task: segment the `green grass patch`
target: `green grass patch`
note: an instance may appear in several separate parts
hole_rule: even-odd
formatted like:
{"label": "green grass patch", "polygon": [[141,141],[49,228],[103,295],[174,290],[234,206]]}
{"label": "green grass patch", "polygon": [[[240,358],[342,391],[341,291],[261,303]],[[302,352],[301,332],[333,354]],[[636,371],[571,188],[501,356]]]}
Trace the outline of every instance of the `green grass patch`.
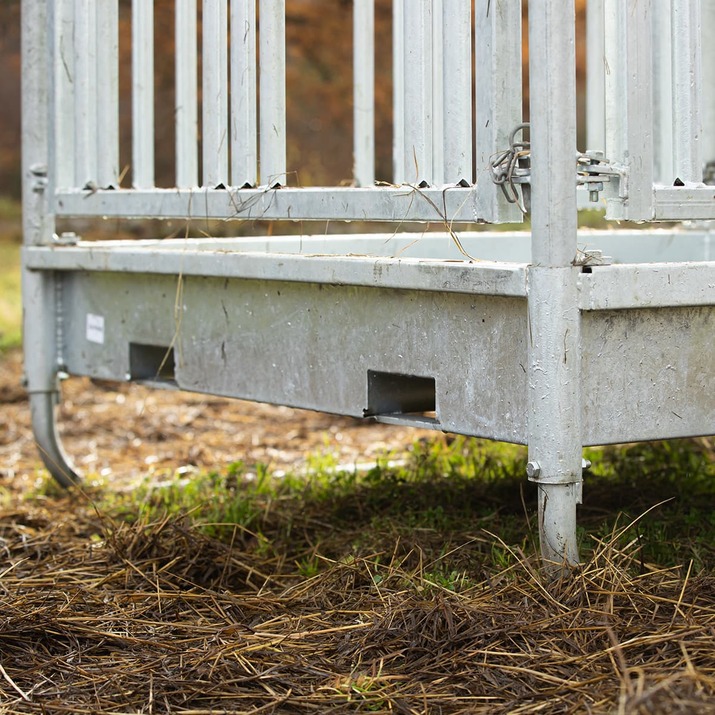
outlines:
{"label": "green grass patch", "polygon": [[0,351],[17,346],[21,343],[22,307],[21,296],[20,246],[14,243],[0,242]]}
{"label": "green grass patch", "polygon": [[22,238],[22,208],[20,202],[0,195],[0,351],[20,345],[21,341],[22,308],[21,297],[21,271],[20,249]]}
{"label": "green grass patch", "polygon": [[[274,477],[265,466],[231,465],[225,470],[187,477],[178,475],[157,486],[146,486],[111,508],[130,519],[160,520],[168,516],[184,518],[208,536],[236,544],[263,557],[271,553],[280,571],[311,578],[335,564],[367,559],[372,564],[371,578],[377,583],[396,571],[412,575],[423,587],[461,592],[484,579],[484,573],[502,572],[538,552],[535,487],[524,478],[525,449],[460,437],[415,443],[406,462],[395,465],[386,458],[369,471],[337,471],[329,457],[317,458],[308,474]],[[689,440],[590,450],[593,467],[584,480],[584,505],[580,511],[581,554],[584,560],[605,541],[616,538],[618,545],[637,554],[635,563],[668,566],[692,562],[698,570],[715,570],[715,471],[712,453]]]}
{"label": "green grass patch", "polygon": [[0,195],[0,221],[7,221],[16,224],[18,233],[20,230],[20,226],[22,218],[22,203],[7,196]]}

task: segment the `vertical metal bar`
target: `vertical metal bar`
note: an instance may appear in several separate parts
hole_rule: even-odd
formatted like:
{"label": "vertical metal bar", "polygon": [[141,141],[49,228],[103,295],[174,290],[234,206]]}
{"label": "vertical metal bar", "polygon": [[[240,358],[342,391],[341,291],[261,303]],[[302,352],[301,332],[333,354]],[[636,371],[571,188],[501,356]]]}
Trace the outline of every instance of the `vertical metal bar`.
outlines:
{"label": "vertical metal bar", "polygon": [[501,191],[491,180],[490,161],[494,154],[509,149],[509,134],[522,120],[521,0],[503,0],[496,2],[489,0],[475,0],[476,111],[476,164],[477,186],[475,211],[477,220],[492,222],[520,221],[522,217],[517,206],[507,202]]}
{"label": "vertical metal bar", "polygon": [[75,79],[75,185],[79,187],[94,186],[97,181],[97,60],[96,15],[97,9],[95,0],[75,0],[74,7],[75,36],[74,51]]}
{"label": "vertical metal bar", "polygon": [[588,0],[586,8],[587,12],[587,47],[587,81],[586,85],[587,145],[588,150],[605,152],[605,56],[605,41],[604,4],[603,0]]}
{"label": "vertical metal bar", "polygon": [[407,182],[418,185],[432,183],[432,130],[433,112],[432,81],[432,0],[410,0],[404,4],[404,142],[404,175]]}
{"label": "vertical metal bar", "polygon": [[652,57],[652,0],[629,0],[628,16],[626,22],[626,51],[628,64],[626,88],[627,94],[628,132],[627,140],[628,194],[627,204],[628,218],[632,220],[650,220],[653,214],[653,126]]}
{"label": "vertical metal bar", "polygon": [[285,0],[259,0],[259,69],[260,115],[259,139],[260,181],[262,185],[274,186],[286,183],[286,89],[285,66]]}
{"label": "vertical metal bar", "polygon": [[119,75],[118,39],[119,25],[118,4],[117,0],[96,0],[96,5],[97,91],[97,183],[101,188],[118,187],[119,167],[119,97],[118,93]]}
{"label": "vertical metal bar", "polygon": [[56,0],[47,10],[53,16],[54,38],[54,91],[49,98],[51,104],[55,127],[55,133],[52,150],[53,155],[51,165],[53,169],[53,178],[58,187],[67,188],[74,186],[75,172],[75,150],[74,146],[75,134],[74,103],[75,72],[74,65],[74,0]]}
{"label": "vertical metal bar", "polygon": [[653,105],[652,82],[652,0],[605,0],[606,34],[605,51],[608,70],[606,74],[606,152],[609,159],[621,163],[628,173],[621,185],[619,200],[623,202],[623,218],[634,220],[648,220],[652,218],[653,194]]}
{"label": "vertical metal bar", "polygon": [[707,42],[701,42],[703,75],[702,79],[703,113],[702,117],[703,131],[703,140],[701,150],[706,168],[706,181],[711,184],[715,184],[715,43],[711,38],[715,37],[715,3],[707,2],[702,5],[702,31],[701,38],[708,38]]}
{"label": "vertical metal bar", "polygon": [[198,121],[197,88],[198,79],[197,26],[197,0],[176,0],[175,13],[175,54],[176,92],[175,99],[176,151],[176,187],[181,188],[190,188],[198,186]]}
{"label": "vertical metal bar", "polygon": [[529,270],[528,408],[530,477],[539,483],[539,519],[542,555],[546,561],[574,564],[578,561],[576,538],[576,505],[579,500],[582,462],[580,384],[580,318],[576,283],[578,270],[571,265],[577,251],[577,211],[575,169],[576,138],[575,35],[574,4],[556,0],[532,0],[529,4],[529,62],[530,84],[532,213],[532,264]]}
{"label": "vertical metal bar", "polygon": [[673,145],[675,172],[682,181],[701,182],[703,177],[701,150],[702,122],[701,94],[702,88],[701,23],[701,0],[672,0],[672,69],[673,91],[673,118],[674,136]]}
{"label": "vertical metal bar", "polygon": [[405,176],[404,101],[404,0],[393,0],[392,30],[393,42],[393,183],[402,185],[406,180]]}
{"label": "vertical metal bar", "polygon": [[203,30],[202,57],[202,118],[203,140],[203,185],[210,188],[228,184],[228,56],[227,51],[228,29],[228,17],[226,0],[203,0],[202,26]]}
{"label": "vertical metal bar", "polygon": [[472,150],[473,146],[472,111],[472,45],[471,0],[445,0],[443,4],[442,41],[443,51],[442,76],[441,83],[443,90],[440,99],[443,107],[444,125],[443,133],[444,161],[442,174],[436,178],[444,183],[457,183],[464,181],[471,184],[474,180]]}
{"label": "vertical metal bar", "polygon": [[627,3],[622,0],[604,0],[605,23],[605,39],[604,44],[605,64],[607,68],[604,80],[605,93],[606,145],[606,155],[613,161],[625,163],[627,151],[628,114],[626,84],[627,67],[626,40]]}
{"label": "vertical metal bar", "polygon": [[444,184],[444,152],[445,135],[444,116],[446,109],[444,101],[446,87],[444,75],[444,42],[443,31],[445,4],[442,0],[432,0],[431,12],[432,16],[432,50],[431,57],[432,74],[431,78],[432,88],[432,117],[431,122],[432,166],[430,183],[437,184]]}
{"label": "vertical metal bar", "polygon": [[671,0],[660,0],[657,12],[653,12],[653,94],[654,116],[654,181],[671,185],[675,178],[673,163],[673,123],[672,66],[671,55],[672,51],[671,30]]}
{"label": "vertical metal bar", "polygon": [[[54,218],[50,193],[47,189],[49,171],[50,148],[52,129],[51,104],[47,101],[53,92],[53,81],[57,75],[51,76],[51,47],[50,38],[56,37],[52,23],[53,19],[46,0],[22,0],[21,12],[22,102],[21,108],[22,130],[21,142],[22,160],[23,241],[28,246],[45,244],[51,241],[54,230]],[[55,15],[54,22],[60,23],[62,15]]]}
{"label": "vertical metal bar", "polygon": [[153,0],[132,0],[132,181],[133,188],[150,188],[154,186],[154,9]]}
{"label": "vertical metal bar", "polygon": [[256,9],[255,0],[231,0],[231,168],[231,183],[236,186],[255,186],[258,178],[257,173],[258,154],[257,139],[257,82],[256,51]]}
{"label": "vertical metal bar", "polygon": [[353,37],[354,113],[354,179],[357,186],[371,186],[375,179],[375,132],[374,99],[374,0],[353,0]]}

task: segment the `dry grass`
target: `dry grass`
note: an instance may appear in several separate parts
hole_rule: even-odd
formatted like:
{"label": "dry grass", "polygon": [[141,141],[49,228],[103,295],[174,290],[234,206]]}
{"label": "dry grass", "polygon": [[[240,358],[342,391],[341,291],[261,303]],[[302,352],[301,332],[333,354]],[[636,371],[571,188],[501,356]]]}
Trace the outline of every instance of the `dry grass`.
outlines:
{"label": "dry grass", "polygon": [[[471,562],[472,585],[457,594],[434,583],[419,547],[333,561],[323,559],[314,577],[301,577],[291,562],[239,529],[229,544],[210,538],[181,516],[134,524],[113,521],[85,504],[59,498],[7,508],[0,516],[0,713],[218,713],[223,712],[568,713],[710,713],[715,696],[715,578],[683,569],[659,569],[641,563],[636,544],[622,544],[622,532],[597,545],[591,558],[573,578],[549,584],[539,572],[537,560],[511,549],[511,565],[502,569]],[[472,537],[505,549],[494,537],[483,534]]]}

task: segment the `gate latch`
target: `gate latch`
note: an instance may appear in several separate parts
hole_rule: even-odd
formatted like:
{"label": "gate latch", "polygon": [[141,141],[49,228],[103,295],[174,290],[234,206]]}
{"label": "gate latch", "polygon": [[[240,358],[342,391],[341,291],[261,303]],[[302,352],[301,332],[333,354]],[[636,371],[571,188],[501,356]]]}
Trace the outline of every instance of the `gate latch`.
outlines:
{"label": "gate latch", "polygon": [[[523,138],[517,139],[518,135],[531,127],[527,122],[516,126],[509,135],[509,148],[492,156],[490,162],[490,169],[493,182],[500,187],[507,201],[518,206],[525,215],[530,210],[530,193],[529,189],[531,181],[530,152],[530,140]],[[605,183],[611,181],[612,177],[619,177],[623,174],[597,150],[576,153],[576,177],[577,185],[586,187],[590,201],[595,203],[599,201],[599,194],[604,188]],[[521,191],[516,187],[521,186]]]}

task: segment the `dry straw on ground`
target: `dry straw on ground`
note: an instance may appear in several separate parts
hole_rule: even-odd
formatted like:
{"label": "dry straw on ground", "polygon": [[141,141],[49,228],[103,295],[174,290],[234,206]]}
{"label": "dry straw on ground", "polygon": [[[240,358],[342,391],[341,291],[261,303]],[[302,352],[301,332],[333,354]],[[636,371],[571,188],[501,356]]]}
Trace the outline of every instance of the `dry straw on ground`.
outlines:
{"label": "dry straw on ground", "polygon": [[680,569],[658,570],[639,563],[633,545],[617,548],[618,537],[597,546],[593,558],[573,577],[547,586],[535,559],[518,554],[504,571],[476,574],[476,583],[457,595],[431,582],[418,553],[394,554],[324,563],[313,578],[299,578],[294,568],[246,534],[237,533],[232,545],[210,539],[180,517],[151,523],[115,523],[89,508],[61,499],[43,508],[27,503],[0,514],[0,713],[214,713],[229,712],[560,713],[712,713],[715,700],[715,580]]}

